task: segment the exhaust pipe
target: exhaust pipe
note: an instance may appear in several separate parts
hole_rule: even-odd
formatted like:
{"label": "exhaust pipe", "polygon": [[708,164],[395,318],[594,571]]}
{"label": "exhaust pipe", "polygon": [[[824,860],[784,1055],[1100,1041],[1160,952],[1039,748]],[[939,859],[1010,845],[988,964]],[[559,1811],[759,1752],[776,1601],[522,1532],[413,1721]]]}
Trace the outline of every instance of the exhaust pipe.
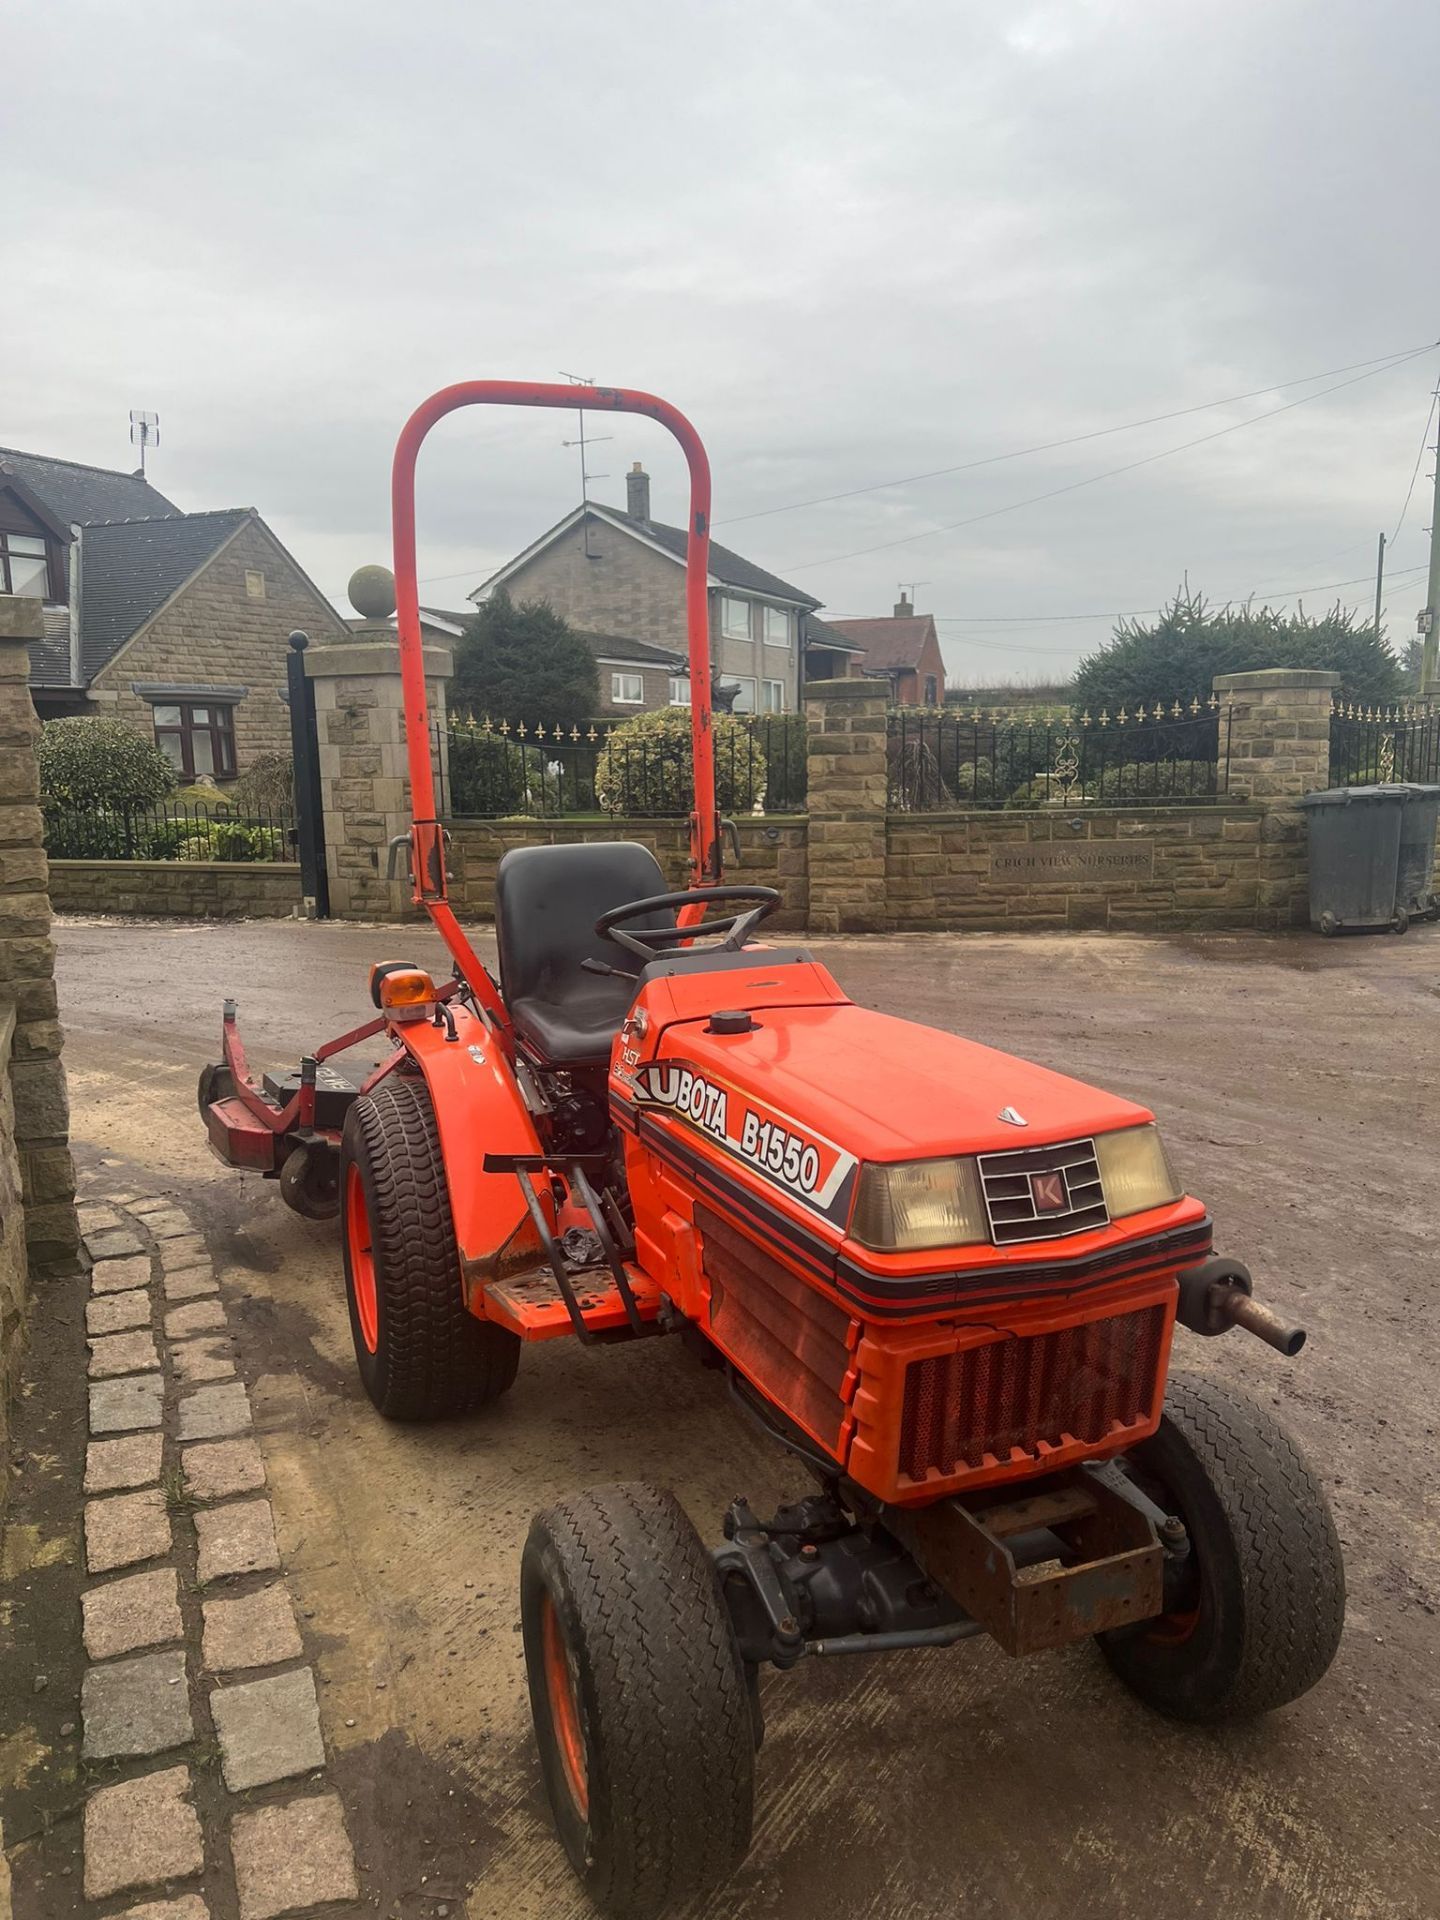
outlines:
{"label": "exhaust pipe", "polygon": [[1307,1336],[1303,1328],[1283,1320],[1279,1315],[1253,1298],[1253,1282],[1248,1269],[1241,1262],[1217,1256],[1179,1273],[1178,1319],[1188,1330],[1209,1338],[1238,1326],[1256,1336],[1287,1357],[1295,1357],[1304,1346]]}

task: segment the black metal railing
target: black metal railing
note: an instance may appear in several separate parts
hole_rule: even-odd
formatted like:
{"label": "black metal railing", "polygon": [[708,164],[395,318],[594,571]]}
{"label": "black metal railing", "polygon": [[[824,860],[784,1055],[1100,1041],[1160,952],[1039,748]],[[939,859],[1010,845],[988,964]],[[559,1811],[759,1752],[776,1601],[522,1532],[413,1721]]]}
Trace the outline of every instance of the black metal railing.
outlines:
{"label": "black metal railing", "polygon": [[[651,731],[628,730],[621,720],[600,720],[569,728],[447,716],[448,806],[452,817],[616,817],[685,818],[691,810],[693,784],[688,715],[677,709],[673,727]],[[803,811],[806,791],[806,733],[802,714],[737,716],[737,726],[716,728],[715,739],[717,800],[722,812],[737,814]]]}
{"label": "black metal railing", "polygon": [[133,807],[80,806],[42,797],[46,851],[51,859],[257,863],[285,862],[297,859],[294,817],[288,810],[232,809],[222,800],[209,804],[164,800]]}
{"label": "black metal railing", "polygon": [[1329,779],[1333,786],[1377,784],[1393,781],[1440,782],[1440,709],[1412,703],[1383,706],[1342,699],[1335,702],[1330,718]]}
{"label": "black metal railing", "polygon": [[1062,712],[1026,720],[994,719],[979,710],[936,713],[905,709],[893,710],[888,719],[888,791],[890,808],[899,811],[1066,806],[1157,805],[1214,801],[1226,796],[1229,770],[1229,716],[1214,696],[1098,712]]}

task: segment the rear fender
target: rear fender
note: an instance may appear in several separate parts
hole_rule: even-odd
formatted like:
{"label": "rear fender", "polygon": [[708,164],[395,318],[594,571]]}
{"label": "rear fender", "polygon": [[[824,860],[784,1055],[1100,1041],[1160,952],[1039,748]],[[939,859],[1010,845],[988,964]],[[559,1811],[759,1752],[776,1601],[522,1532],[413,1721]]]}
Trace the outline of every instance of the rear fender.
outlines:
{"label": "rear fender", "polygon": [[533,1155],[541,1151],[540,1141],[504,1050],[494,1030],[463,1006],[451,1003],[455,1040],[427,1020],[393,1024],[392,1031],[424,1076],[435,1114],[467,1300],[472,1311],[482,1311],[484,1285],[516,1265],[530,1265],[542,1257],[515,1173],[486,1173],[483,1162],[487,1153]]}

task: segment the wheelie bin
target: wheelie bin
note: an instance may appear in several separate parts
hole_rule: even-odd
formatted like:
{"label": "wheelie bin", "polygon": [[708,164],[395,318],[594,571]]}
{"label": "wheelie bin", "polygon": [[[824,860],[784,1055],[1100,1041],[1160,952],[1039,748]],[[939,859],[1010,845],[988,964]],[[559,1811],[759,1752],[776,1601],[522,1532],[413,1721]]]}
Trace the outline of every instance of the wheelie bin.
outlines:
{"label": "wheelie bin", "polygon": [[1396,907],[1410,918],[1434,919],[1440,916],[1440,899],[1434,888],[1437,828],[1440,824],[1440,784],[1409,783],[1402,813]]}
{"label": "wheelie bin", "polygon": [[1305,795],[1299,802],[1308,819],[1310,921],[1325,936],[1344,930],[1387,930],[1404,933],[1409,916],[1397,903],[1402,824],[1409,788],[1400,782],[1329,789]]}

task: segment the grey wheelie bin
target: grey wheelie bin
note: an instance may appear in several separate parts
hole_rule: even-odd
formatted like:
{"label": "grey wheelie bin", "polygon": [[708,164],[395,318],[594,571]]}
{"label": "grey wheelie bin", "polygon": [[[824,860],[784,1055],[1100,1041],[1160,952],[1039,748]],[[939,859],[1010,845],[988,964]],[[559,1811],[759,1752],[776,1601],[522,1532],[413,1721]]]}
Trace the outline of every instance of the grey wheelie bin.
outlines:
{"label": "grey wheelie bin", "polygon": [[1440,785],[1409,783],[1402,815],[1396,907],[1412,918],[1440,918],[1440,898],[1434,890],[1437,827],[1440,823]]}
{"label": "grey wheelie bin", "polygon": [[1340,787],[1305,795],[1299,802],[1308,819],[1310,921],[1324,936],[1344,930],[1406,930],[1409,915],[1396,907],[1402,825],[1409,789],[1403,783]]}

